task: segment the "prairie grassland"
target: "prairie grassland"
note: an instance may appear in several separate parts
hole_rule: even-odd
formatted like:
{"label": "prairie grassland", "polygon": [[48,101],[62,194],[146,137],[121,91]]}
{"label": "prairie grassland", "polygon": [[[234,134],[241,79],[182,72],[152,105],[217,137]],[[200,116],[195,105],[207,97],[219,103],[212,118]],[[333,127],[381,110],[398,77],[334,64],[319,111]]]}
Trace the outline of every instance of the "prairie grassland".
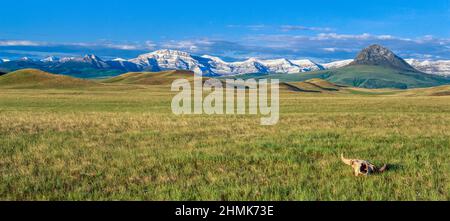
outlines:
{"label": "prairie grassland", "polygon": [[[167,88],[154,86],[137,88],[124,86],[119,88],[72,90],[0,89],[0,199],[5,200],[450,200],[450,97],[423,97],[314,94],[287,92],[281,93],[280,122],[274,126],[259,126],[260,116],[194,116],[176,116],[171,113],[170,106],[172,95]],[[375,164],[390,163],[391,169],[386,173],[369,177],[354,177],[349,167],[341,163],[338,156],[342,151],[346,156],[372,160]]]}

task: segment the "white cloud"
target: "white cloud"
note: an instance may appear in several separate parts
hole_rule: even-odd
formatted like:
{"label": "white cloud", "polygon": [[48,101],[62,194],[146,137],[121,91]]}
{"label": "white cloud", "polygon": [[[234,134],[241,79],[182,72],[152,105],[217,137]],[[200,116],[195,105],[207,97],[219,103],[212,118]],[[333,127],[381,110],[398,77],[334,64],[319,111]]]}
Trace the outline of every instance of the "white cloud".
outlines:
{"label": "white cloud", "polygon": [[332,31],[332,29],[327,27],[312,27],[296,25],[282,25],[280,28],[281,30],[286,32],[289,31],[301,30],[312,31],[319,31],[328,32]]}
{"label": "white cloud", "polygon": [[138,48],[138,46],[129,44],[106,44],[105,46],[109,48],[124,50],[137,50]]}
{"label": "white cloud", "polygon": [[189,51],[190,52],[196,52],[207,51],[211,45],[212,47],[215,43],[216,42],[208,39],[197,39],[193,40],[172,40],[164,42],[159,45],[159,47],[166,49],[185,50]]}
{"label": "white cloud", "polygon": [[145,42],[145,48],[151,50],[155,49],[157,46],[157,44],[152,41],[148,40]]}
{"label": "white cloud", "polygon": [[311,26],[295,25],[269,25],[263,24],[243,25],[234,25],[232,24],[225,27],[230,28],[238,28],[247,29],[253,31],[259,31],[263,30],[277,32],[304,31],[312,31],[329,32],[333,31],[333,29],[328,27],[315,27]]}
{"label": "white cloud", "polygon": [[332,47],[328,48],[323,48],[321,49],[327,52],[354,52],[355,50],[356,49],[346,48],[341,48]]}
{"label": "white cloud", "polygon": [[246,26],[246,27],[251,30],[256,31],[262,30],[268,27],[269,26],[263,25],[250,25]]}
{"label": "white cloud", "polygon": [[253,25],[228,25],[225,27],[230,28],[241,28],[248,29],[254,31],[259,31],[270,27],[270,26],[262,24],[255,24]]}
{"label": "white cloud", "polygon": [[42,44],[43,43],[32,42],[34,41],[22,40],[0,40],[0,46],[38,46]]}
{"label": "white cloud", "polygon": [[338,49],[336,48],[323,48],[324,51],[330,52],[334,52]]}
{"label": "white cloud", "polygon": [[372,35],[365,33],[358,35],[343,34],[331,33],[321,33],[311,39],[316,40],[333,40],[331,39],[338,40],[346,40],[350,39],[363,40],[368,39],[372,37]]}
{"label": "white cloud", "polygon": [[377,39],[388,40],[393,39],[395,38],[391,35],[381,35],[377,37],[379,38]]}
{"label": "white cloud", "polygon": [[133,45],[117,45],[117,46],[116,48],[124,50],[137,50],[138,48],[137,46]]}
{"label": "white cloud", "polygon": [[194,41],[187,40],[179,41],[172,40],[170,41],[164,42],[161,46],[164,48],[170,49],[185,50],[194,50],[199,49]]}
{"label": "white cloud", "polygon": [[73,43],[61,44],[64,45],[72,46],[87,47],[93,47],[97,45],[98,44],[89,43],[75,42],[77,43]]}

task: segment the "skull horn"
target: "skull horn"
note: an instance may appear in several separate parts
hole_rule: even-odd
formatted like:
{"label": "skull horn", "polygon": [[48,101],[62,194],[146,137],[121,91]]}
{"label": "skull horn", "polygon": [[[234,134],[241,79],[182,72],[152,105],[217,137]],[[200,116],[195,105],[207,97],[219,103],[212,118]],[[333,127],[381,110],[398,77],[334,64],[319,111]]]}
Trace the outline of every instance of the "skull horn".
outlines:
{"label": "skull horn", "polygon": [[341,154],[341,158],[342,162],[348,165],[351,165],[351,160],[349,159],[344,158],[344,156],[342,152]]}
{"label": "skull horn", "polygon": [[387,164],[383,164],[385,165],[378,170],[381,174],[382,173],[384,172],[388,169],[388,165]]}

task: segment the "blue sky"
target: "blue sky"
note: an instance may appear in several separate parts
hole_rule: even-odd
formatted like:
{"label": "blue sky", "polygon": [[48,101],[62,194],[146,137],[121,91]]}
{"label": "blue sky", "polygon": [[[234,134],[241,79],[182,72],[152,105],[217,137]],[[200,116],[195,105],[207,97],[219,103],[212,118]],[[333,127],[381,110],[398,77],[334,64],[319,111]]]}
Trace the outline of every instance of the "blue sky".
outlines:
{"label": "blue sky", "polygon": [[274,58],[278,57],[297,58],[311,58],[317,60],[331,60],[351,58],[362,48],[375,42],[386,45],[402,56],[407,57],[437,59],[450,59],[450,0],[420,1],[416,0],[340,1],[311,0],[307,1],[242,1],[231,0],[225,1],[169,1],[155,0],[151,1],[137,0],[119,1],[93,0],[63,1],[41,0],[16,0],[2,2],[2,13],[0,13],[0,57],[14,57],[27,56],[36,57],[54,54],[59,56],[92,53],[107,57],[121,57],[130,58],[144,52],[165,48],[183,50],[198,54],[210,54],[232,59],[241,59],[249,57]]}

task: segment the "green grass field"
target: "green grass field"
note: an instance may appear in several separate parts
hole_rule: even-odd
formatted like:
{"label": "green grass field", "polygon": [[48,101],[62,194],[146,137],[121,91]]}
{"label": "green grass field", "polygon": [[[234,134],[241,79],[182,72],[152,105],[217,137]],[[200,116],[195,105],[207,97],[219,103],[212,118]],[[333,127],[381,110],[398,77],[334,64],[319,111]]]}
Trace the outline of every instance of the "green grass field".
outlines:
{"label": "green grass field", "polygon": [[[450,200],[450,96],[417,96],[392,93],[371,93],[363,90],[352,93],[306,93],[281,91],[280,122],[274,126],[259,126],[260,116],[194,116],[176,116],[171,113],[170,103],[173,95],[166,86],[144,85],[115,85],[111,84],[80,89],[32,89],[0,88],[0,200],[7,200]],[[392,168],[384,174],[367,177],[354,177],[350,168],[342,163],[337,156],[342,152],[348,157],[367,159],[377,164],[388,163]]]}

